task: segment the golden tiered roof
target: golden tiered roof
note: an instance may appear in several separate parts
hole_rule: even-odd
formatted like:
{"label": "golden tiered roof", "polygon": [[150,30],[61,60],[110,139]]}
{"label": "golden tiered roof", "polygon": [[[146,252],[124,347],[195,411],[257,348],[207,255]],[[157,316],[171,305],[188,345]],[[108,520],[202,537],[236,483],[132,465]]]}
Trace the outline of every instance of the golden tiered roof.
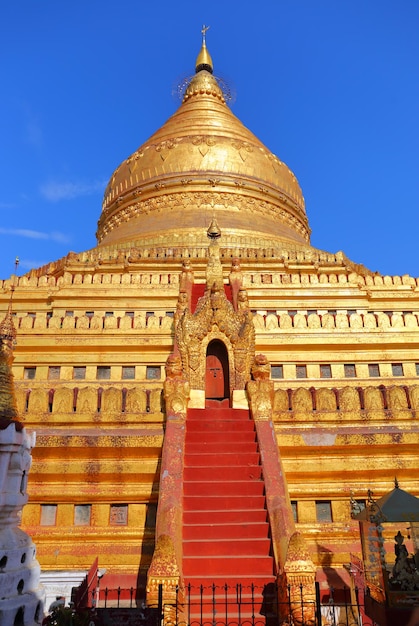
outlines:
{"label": "golden tiered roof", "polygon": [[222,228],[224,245],[251,246],[254,241],[266,240],[267,245],[277,245],[279,241],[308,244],[310,232],[301,189],[293,173],[249,131],[231,111],[225,101],[222,90],[213,74],[212,60],[204,40],[196,64],[196,72],[187,86],[181,106],[160,129],[115,170],[105,192],[102,213],[98,225],[97,238],[100,246],[111,246],[132,243],[136,245],[182,246],[201,245],[205,242],[205,232],[211,218],[215,217]]}

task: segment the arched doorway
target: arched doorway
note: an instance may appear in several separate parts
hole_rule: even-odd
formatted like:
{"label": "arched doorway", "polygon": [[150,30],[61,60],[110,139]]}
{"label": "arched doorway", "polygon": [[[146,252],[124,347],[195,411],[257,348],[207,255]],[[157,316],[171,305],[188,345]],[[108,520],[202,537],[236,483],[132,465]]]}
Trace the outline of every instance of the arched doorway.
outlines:
{"label": "arched doorway", "polygon": [[212,340],[207,347],[206,362],[206,375],[205,390],[206,400],[223,400],[230,397],[228,353],[225,345],[219,340]]}

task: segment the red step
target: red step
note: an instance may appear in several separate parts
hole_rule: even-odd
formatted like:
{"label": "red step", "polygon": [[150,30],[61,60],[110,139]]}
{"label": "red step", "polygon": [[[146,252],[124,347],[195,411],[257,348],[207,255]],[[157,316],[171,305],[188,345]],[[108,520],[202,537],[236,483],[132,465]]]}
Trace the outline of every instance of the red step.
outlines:
{"label": "red step", "polygon": [[187,418],[188,424],[195,420],[215,422],[222,420],[232,420],[237,421],[242,420],[253,425],[249,411],[244,409],[240,409],[224,408],[216,410],[190,408],[192,409],[188,409]]}
{"label": "red step", "polygon": [[247,479],[251,481],[262,481],[262,470],[261,466],[255,465],[241,465],[243,466],[238,465],[233,467],[226,466],[210,467],[210,471],[208,467],[184,467],[184,482],[198,482],[207,480],[209,475],[214,481],[227,480],[243,480]]}
{"label": "red step", "polygon": [[212,511],[214,516],[216,511],[221,510],[240,510],[244,508],[249,509],[264,509],[265,500],[264,496],[248,496],[244,497],[240,496],[201,496],[184,496],[184,511]]}
{"label": "red step", "polygon": [[245,455],[251,454],[257,452],[257,446],[256,442],[238,442],[232,441],[222,443],[218,442],[198,442],[191,443],[187,442],[185,446],[185,456],[189,457],[198,454],[212,454],[216,456],[218,463],[220,458],[224,454],[233,454],[233,453]]}
{"label": "red step", "polygon": [[[185,588],[185,594],[189,595],[189,590],[188,586],[190,585],[190,593],[191,597],[201,594],[201,586],[202,588],[202,595],[205,597],[212,595],[215,586],[215,593],[217,598],[223,593],[227,584],[229,594],[240,592],[244,595],[249,596],[252,592],[252,586],[255,597],[262,592],[267,584],[271,584],[275,580],[273,576],[264,576],[264,575],[245,577],[241,577],[239,582],[235,576],[227,575],[223,577],[213,577],[210,579],[203,576],[189,576],[189,581]],[[240,585],[239,589],[236,588]]]}
{"label": "red step", "polygon": [[184,464],[183,533],[183,571],[186,583],[201,584],[213,591],[212,585],[231,585],[233,590],[224,591],[234,603],[236,583],[260,583],[260,597],[264,585],[274,582],[274,569],[264,493],[264,485],[255,429],[249,411],[232,409],[217,405],[217,409],[190,409],[187,414]]}
{"label": "red step", "polygon": [[205,431],[203,432],[198,430],[193,432],[188,432],[187,441],[188,446],[192,447],[197,444],[210,443],[225,445],[227,443],[252,443],[256,444],[256,436],[254,431],[248,431],[244,430],[236,432],[233,429],[231,432],[227,431]]}
{"label": "red step", "polygon": [[260,538],[266,538],[268,534],[267,524],[262,523],[224,523],[215,524],[185,524],[183,528],[183,534],[184,540],[222,539]]}
{"label": "red step", "polygon": [[203,433],[208,432],[208,433],[227,432],[233,434],[239,432],[250,432],[254,433],[255,431],[253,423],[249,420],[226,420],[228,419],[213,421],[194,419],[196,420],[187,421],[187,435],[197,432]]}
{"label": "red step", "polygon": [[209,519],[208,511],[204,510],[200,511],[193,510],[189,511],[184,510],[183,517],[183,521],[184,525],[191,524],[206,524],[211,525],[215,523],[220,524],[241,523],[259,523],[266,526],[267,516],[266,510],[262,509],[251,510],[243,508],[239,510],[228,510],[216,511],[217,517],[217,523],[214,519]]}
{"label": "red step", "polygon": [[233,558],[227,558],[224,555],[207,557],[203,559],[199,556],[191,557],[193,556],[184,557],[183,562],[183,573],[188,582],[190,576],[199,576],[202,578],[204,563],[204,570],[208,578],[228,576],[235,576],[238,583],[242,577],[249,578],[257,576],[273,576],[272,558],[269,556],[236,556]]}
{"label": "red step", "polygon": [[242,453],[235,452],[231,453],[225,453],[220,457],[216,454],[206,453],[185,455],[185,467],[200,466],[216,467],[222,465],[232,466],[243,465],[257,465],[260,459],[259,453],[256,452],[252,453]]}
{"label": "red step", "polygon": [[210,557],[229,557],[233,556],[244,557],[258,556],[261,554],[269,554],[270,546],[270,540],[267,538],[244,538],[240,539],[219,539],[215,540],[209,539],[205,540],[201,539],[184,541],[183,548],[184,559],[190,556],[195,557],[201,556]]}
{"label": "red step", "polygon": [[243,497],[252,496],[263,496],[264,484],[260,481],[248,481],[233,481],[217,482],[213,481],[191,482],[184,482],[184,496],[239,496]]}

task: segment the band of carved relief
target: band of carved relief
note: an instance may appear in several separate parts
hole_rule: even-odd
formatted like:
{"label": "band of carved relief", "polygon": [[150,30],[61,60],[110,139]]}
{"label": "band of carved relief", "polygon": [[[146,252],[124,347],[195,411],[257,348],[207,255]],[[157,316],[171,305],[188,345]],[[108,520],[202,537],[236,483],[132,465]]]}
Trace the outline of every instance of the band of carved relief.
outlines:
{"label": "band of carved relief", "polygon": [[[102,267],[107,269],[111,266],[123,266],[124,270],[121,275],[128,274],[136,277],[137,273],[132,271],[137,264],[143,264],[149,259],[174,258],[172,259],[206,258],[208,248],[201,244],[197,246],[191,239],[191,248],[186,248],[168,244],[163,236],[154,236],[147,240],[147,247],[142,246],[135,241],[110,245],[97,248],[79,254],[70,253],[61,259],[47,264],[20,277],[16,276],[0,281],[0,285],[5,290],[10,290],[11,286],[16,287],[58,286],[65,273],[72,277],[82,271],[80,283],[89,283],[101,281],[102,272],[98,272]],[[223,238],[224,244],[220,251],[222,257],[230,259],[234,257],[253,260],[260,258],[266,262],[273,261],[282,263],[285,268],[295,264],[295,273],[299,274],[298,264],[304,264],[304,275],[309,274],[311,284],[315,276],[324,276],[323,272],[319,275],[319,268],[323,266],[338,266],[349,282],[354,285],[372,287],[376,289],[402,285],[416,290],[419,280],[408,275],[398,276],[384,276],[374,275],[363,266],[352,262],[340,252],[333,254],[294,242],[283,242],[280,246],[275,238],[269,239],[268,235],[253,237],[247,232],[238,229],[236,235],[224,233]],[[171,274],[172,283],[177,274]],[[238,243],[242,244],[240,248],[236,248]],[[329,281],[327,273],[324,277]],[[71,278],[70,284],[76,279]]]}
{"label": "band of carved relief", "polygon": [[[235,235],[223,234],[223,240],[225,244],[220,251],[222,259],[237,257],[243,260],[263,259],[265,263],[275,260],[280,262],[287,273],[278,272],[272,273],[268,270],[245,277],[246,284],[268,284],[298,286],[302,285],[349,284],[352,288],[363,289],[366,296],[370,297],[372,293],[386,291],[395,287],[404,287],[405,291],[418,290],[419,280],[408,275],[398,276],[374,276],[362,266],[358,266],[339,254],[335,255],[311,248],[299,248],[294,243],[291,249],[287,247],[278,247],[277,242],[269,241],[267,237],[256,236],[252,238],[246,233],[239,232]],[[9,292],[12,285],[16,289],[39,287],[50,289],[58,288],[65,284],[101,284],[105,283],[134,285],[140,284],[151,284],[150,273],[144,274],[135,269],[136,265],[143,264],[149,259],[176,259],[191,258],[202,259],[206,257],[207,248],[201,245],[196,247],[191,237],[191,247],[186,249],[174,246],[169,246],[163,237],[153,237],[147,240],[147,248],[135,248],[135,243],[129,247],[103,247],[77,255],[73,253],[61,260],[44,266],[25,275],[0,281],[0,286],[5,292]],[[153,284],[166,287],[177,286],[178,278],[176,273],[162,273]],[[319,269],[323,266],[338,266],[332,273]],[[125,269],[115,272],[115,265],[123,264]],[[299,264],[304,264],[304,273],[298,269]],[[409,322],[405,326],[415,326],[418,324]],[[243,246],[239,250],[236,246],[238,242]],[[95,267],[85,267],[89,263]],[[297,266],[291,270],[290,264]],[[113,274],[105,273],[105,269]],[[414,318],[419,313],[413,313]],[[68,266],[71,270],[65,271]]]}
{"label": "band of carved relief", "polygon": [[392,385],[380,387],[351,387],[347,386],[334,390],[323,388],[314,388],[310,391],[302,387],[288,390],[283,388],[275,390],[273,410],[276,421],[302,419],[306,422],[317,422],[331,420],[339,421],[340,419],[355,420],[359,419],[361,414],[363,420],[379,420],[386,419],[401,420],[414,418],[419,408],[419,385],[400,386]]}
{"label": "band of carved relief", "polygon": [[129,221],[139,215],[147,214],[161,210],[166,211],[181,207],[192,202],[195,209],[197,205],[213,204],[228,211],[233,205],[242,211],[246,210],[265,217],[270,216],[283,222],[291,228],[298,231],[308,243],[310,232],[305,214],[301,214],[301,207],[293,200],[283,192],[278,195],[274,193],[274,197],[278,197],[279,201],[289,206],[290,212],[274,203],[261,199],[233,193],[197,192],[193,194],[172,193],[149,198],[131,203],[123,209],[118,211],[112,216],[102,215],[99,221],[97,235],[99,243],[111,230],[121,224]]}
{"label": "band of carved relief", "polygon": [[[369,421],[376,419],[398,420],[415,418],[416,414],[419,409],[419,385],[414,385],[404,386],[356,387],[343,387],[335,391],[324,388],[313,389],[311,393],[305,388],[288,389],[280,388],[275,391],[273,399],[273,414],[276,421],[303,419],[310,422],[327,420],[358,419],[360,415]],[[62,387],[33,387],[33,381],[22,381],[16,384],[16,397],[20,412],[24,413],[29,409],[36,414],[49,413],[49,391],[54,390],[52,420],[54,415],[76,415],[97,411],[99,392],[97,383],[89,387],[78,388],[77,401],[74,405],[74,386]],[[179,413],[187,402],[189,390],[185,380],[181,377],[175,384],[169,383],[166,389],[168,405],[174,414]],[[124,415],[147,413],[146,389],[135,386],[127,390]],[[115,420],[120,419],[115,412],[121,407],[123,394],[122,389],[111,387],[104,390],[104,415],[98,414],[98,419],[104,419],[107,413],[113,414]],[[248,390],[250,399],[260,392],[262,400],[261,406],[265,412],[269,401],[272,381],[266,380],[262,385],[253,381],[249,381]],[[160,389],[153,389],[150,398],[150,407],[153,413],[160,413]],[[237,385],[245,380],[248,362],[243,349],[241,363],[244,367],[236,375]],[[143,445],[159,445],[160,435]],[[236,351],[234,355],[236,368],[240,360]],[[220,334],[214,333],[210,338],[219,338]]]}
{"label": "band of carved relief", "polygon": [[[15,322],[19,334],[35,334],[40,330],[46,330],[50,333],[56,333],[60,335],[55,338],[55,343],[89,343],[94,339],[82,335],[87,333],[92,336],[95,332],[109,336],[116,332],[128,335],[140,330],[147,334],[157,332],[161,335],[171,336],[173,329],[173,317],[166,315],[137,315],[133,317],[124,315],[106,316],[101,315],[91,316],[64,316],[60,314],[47,317],[45,313],[35,315],[16,315]],[[387,313],[366,313],[362,314],[341,312],[334,314],[321,314],[311,311],[309,315],[304,312],[290,315],[286,312],[262,314],[256,313],[251,316],[257,333],[281,331],[289,332],[294,331],[316,334],[320,329],[328,330],[336,328],[340,331],[351,333],[355,330],[367,329],[375,333],[391,332],[396,328],[410,333],[419,331],[419,313],[411,313],[401,314],[397,312],[391,315]],[[246,288],[259,284],[245,276],[243,281]],[[175,322],[180,316],[179,302],[175,314]],[[67,335],[70,330],[76,332],[77,336]]]}

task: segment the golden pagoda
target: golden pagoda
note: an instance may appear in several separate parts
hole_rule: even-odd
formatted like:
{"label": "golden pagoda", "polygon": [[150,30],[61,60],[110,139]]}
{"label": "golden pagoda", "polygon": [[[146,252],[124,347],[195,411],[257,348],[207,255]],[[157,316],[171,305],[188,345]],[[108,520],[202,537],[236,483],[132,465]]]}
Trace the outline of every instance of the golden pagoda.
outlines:
{"label": "golden pagoda", "polygon": [[[104,587],[134,589],[137,598],[152,597],[160,580],[170,589],[190,579],[181,571],[188,551],[184,533],[188,495],[184,489],[200,473],[183,465],[179,432],[209,410],[249,412],[262,455],[260,481],[264,484],[273,565],[271,574],[306,586],[317,580],[322,590],[351,584],[349,563],[362,556],[357,523],[351,516],[353,505],[363,508],[369,489],[377,498],[388,492],[396,475],[408,492],[419,496],[416,412],[419,408],[419,279],[408,276],[382,276],[350,261],[342,252],[332,253],[312,248],[302,189],[290,169],[249,131],[230,110],[215,75],[205,39],[179,109],[114,172],[105,191],[95,249],[69,255],[22,276],[2,280],[2,303],[6,312],[12,285],[17,343],[13,367],[18,411],[26,427],[37,432],[28,489],[30,500],[23,513],[23,528],[35,541],[49,600],[70,595],[97,557]],[[234,564],[234,555],[226,553],[224,559]],[[211,384],[220,375],[221,387]],[[206,554],[206,563],[219,557]],[[274,445],[267,431],[275,433]]]}

